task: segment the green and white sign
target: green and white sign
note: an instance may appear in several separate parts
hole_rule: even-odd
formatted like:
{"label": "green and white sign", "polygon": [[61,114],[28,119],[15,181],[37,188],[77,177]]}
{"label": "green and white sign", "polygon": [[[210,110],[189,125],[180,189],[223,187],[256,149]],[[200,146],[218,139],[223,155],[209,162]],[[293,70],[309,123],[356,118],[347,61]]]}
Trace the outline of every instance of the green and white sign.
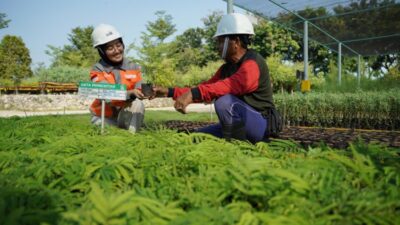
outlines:
{"label": "green and white sign", "polygon": [[99,83],[93,82],[79,82],[79,85],[78,94],[86,97],[99,99],[114,100],[126,100],[127,98],[127,94],[126,85],[120,84]]}

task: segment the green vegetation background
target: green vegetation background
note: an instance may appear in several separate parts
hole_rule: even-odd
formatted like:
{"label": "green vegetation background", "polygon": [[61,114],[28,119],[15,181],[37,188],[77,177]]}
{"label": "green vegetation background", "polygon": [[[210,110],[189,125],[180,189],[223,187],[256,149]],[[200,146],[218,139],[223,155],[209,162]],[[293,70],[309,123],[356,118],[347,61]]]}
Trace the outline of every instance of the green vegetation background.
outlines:
{"label": "green vegetation background", "polygon": [[[142,66],[145,81],[164,86],[191,86],[208,79],[212,76],[223,62],[218,55],[216,43],[213,37],[218,22],[224,13],[220,11],[211,12],[202,19],[204,26],[186,29],[182,34],[174,36],[176,29],[172,16],[163,11],[156,11],[156,20],[147,22],[146,28],[142,33],[140,43],[126,43],[126,51],[128,58]],[[58,82],[76,82],[89,79],[89,70],[99,59],[98,52],[92,46],[91,34],[95,28],[89,26],[73,28],[68,36],[69,43],[61,47],[49,45],[46,52],[51,58],[51,63],[48,67],[41,63],[33,66],[29,51],[21,37],[10,35],[4,36],[0,43],[0,85],[10,86],[19,85],[37,85],[41,81]],[[338,80],[337,55],[325,47],[311,41],[309,45],[309,77],[313,90],[318,91],[341,92],[353,92],[359,89],[366,91],[399,88],[400,73],[399,54],[393,54],[362,57],[360,63],[360,86],[356,77],[357,71],[357,57],[342,56],[342,80],[340,86]],[[254,25],[255,35],[251,48],[256,50],[266,59],[269,66],[275,92],[290,92],[298,90],[299,80],[296,79],[296,70],[303,70],[303,60],[302,37],[295,33],[269,21],[261,19]],[[343,17],[330,16],[330,24],[337,27],[337,33],[349,33],[341,29],[343,24],[354,25],[352,21],[365,21],[364,14],[353,14],[353,19],[342,21]],[[339,7],[335,8],[335,12],[369,9],[376,6],[376,1],[353,3],[346,9]],[[324,16],[330,15],[330,10],[323,8],[312,9],[308,8],[300,12],[306,18],[315,15]],[[282,14],[278,21],[290,23],[297,19],[292,15]],[[0,29],[7,27],[9,21],[4,13],[0,13]],[[389,8],[385,15],[397,15],[397,9]]]}

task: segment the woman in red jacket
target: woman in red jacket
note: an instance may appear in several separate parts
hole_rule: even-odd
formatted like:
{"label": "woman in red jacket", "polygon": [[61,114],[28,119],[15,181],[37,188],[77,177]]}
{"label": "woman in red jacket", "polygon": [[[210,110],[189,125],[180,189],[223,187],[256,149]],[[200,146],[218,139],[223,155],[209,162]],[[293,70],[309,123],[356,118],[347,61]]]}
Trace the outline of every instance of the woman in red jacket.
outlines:
{"label": "woman in red jacket", "polygon": [[214,36],[217,40],[219,45],[219,52],[225,62],[209,80],[191,88],[169,88],[155,87],[154,90],[157,96],[172,97],[175,101],[174,107],[178,112],[186,113],[185,109],[191,102],[211,102],[215,100],[214,105],[220,123],[199,129],[197,131],[211,134],[218,137],[222,137],[228,140],[232,139],[247,140],[253,143],[264,140],[269,134],[268,124],[269,120],[268,118],[274,108],[272,88],[267,65],[264,58],[253,50],[247,48],[250,43],[250,38],[254,33],[253,27],[247,16],[236,13],[224,15],[219,23],[216,32]]}
{"label": "woman in red jacket", "polygon": [[[114,84],[122,84],[126,85],[129,99],[125,101],[117,100],[106,100],[105,109],[105,121],[107,124],[117,126],[121,128],[127,129],[133,133],[139,130],[142,125],[144,117],[144,105],[141,100],[144,96],[140,89],[141,79],[142,81],[140,66],[128,61],[124,55],[124,45],[121,34],[112,26],[105,24],[101,24],[94,29],[92,35],[93,43],[101,58],[93,67],[90,73],[90,79],[94,82],[100,82]],[[101,124],[101,100],[97,99],[90,105],[90,110],[93,116],[91,122],[97,125]]]}

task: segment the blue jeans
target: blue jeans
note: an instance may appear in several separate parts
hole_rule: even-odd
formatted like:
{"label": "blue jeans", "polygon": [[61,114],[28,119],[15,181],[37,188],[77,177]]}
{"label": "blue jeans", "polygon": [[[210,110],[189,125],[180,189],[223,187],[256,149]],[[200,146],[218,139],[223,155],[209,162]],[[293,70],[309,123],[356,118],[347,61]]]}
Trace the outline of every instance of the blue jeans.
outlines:
{"label": "blue jeans", "polygon": [[199,132],[211,134],[217,137],[223,138],[222,129],[222,125],[227,125],[244,124],[246,132],[246,137],[250,142],[255,143],[263,140],[266,135],[267,119],[263,117],[260,113],[250,106],[235,96],[230,94],[227,94],[217,99],[214,104],[216,113],[217,113],[219,119],[219,123],[202,128],[197,129],[196,131]]}

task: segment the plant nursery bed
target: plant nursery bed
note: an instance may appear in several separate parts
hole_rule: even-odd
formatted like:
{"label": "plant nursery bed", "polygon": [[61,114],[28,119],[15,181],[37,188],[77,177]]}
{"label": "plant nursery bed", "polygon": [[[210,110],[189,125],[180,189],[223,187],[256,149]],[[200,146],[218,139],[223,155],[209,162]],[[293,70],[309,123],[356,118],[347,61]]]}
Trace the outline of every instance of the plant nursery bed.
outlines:
{"label": "plant nursery bed", "polygon": [[[293,140],[306,147],[309,146],[316,146],[324,143],[330,147],[342,149],[348,147],[350,143],[361,139],[368,143],[379,143],[391,147],[400,147],[400,131],[376,130],[351,129],[347,128],[323,128],[313,127],[292,126],[288,127],[285,127],[280,135],[279,139]],[[180,132],[192,132],[196,129],[205,126],[213,124],[213,122],[185,121],[170,120],[165,122],[166,127],[170,129],[174,129]]]}

